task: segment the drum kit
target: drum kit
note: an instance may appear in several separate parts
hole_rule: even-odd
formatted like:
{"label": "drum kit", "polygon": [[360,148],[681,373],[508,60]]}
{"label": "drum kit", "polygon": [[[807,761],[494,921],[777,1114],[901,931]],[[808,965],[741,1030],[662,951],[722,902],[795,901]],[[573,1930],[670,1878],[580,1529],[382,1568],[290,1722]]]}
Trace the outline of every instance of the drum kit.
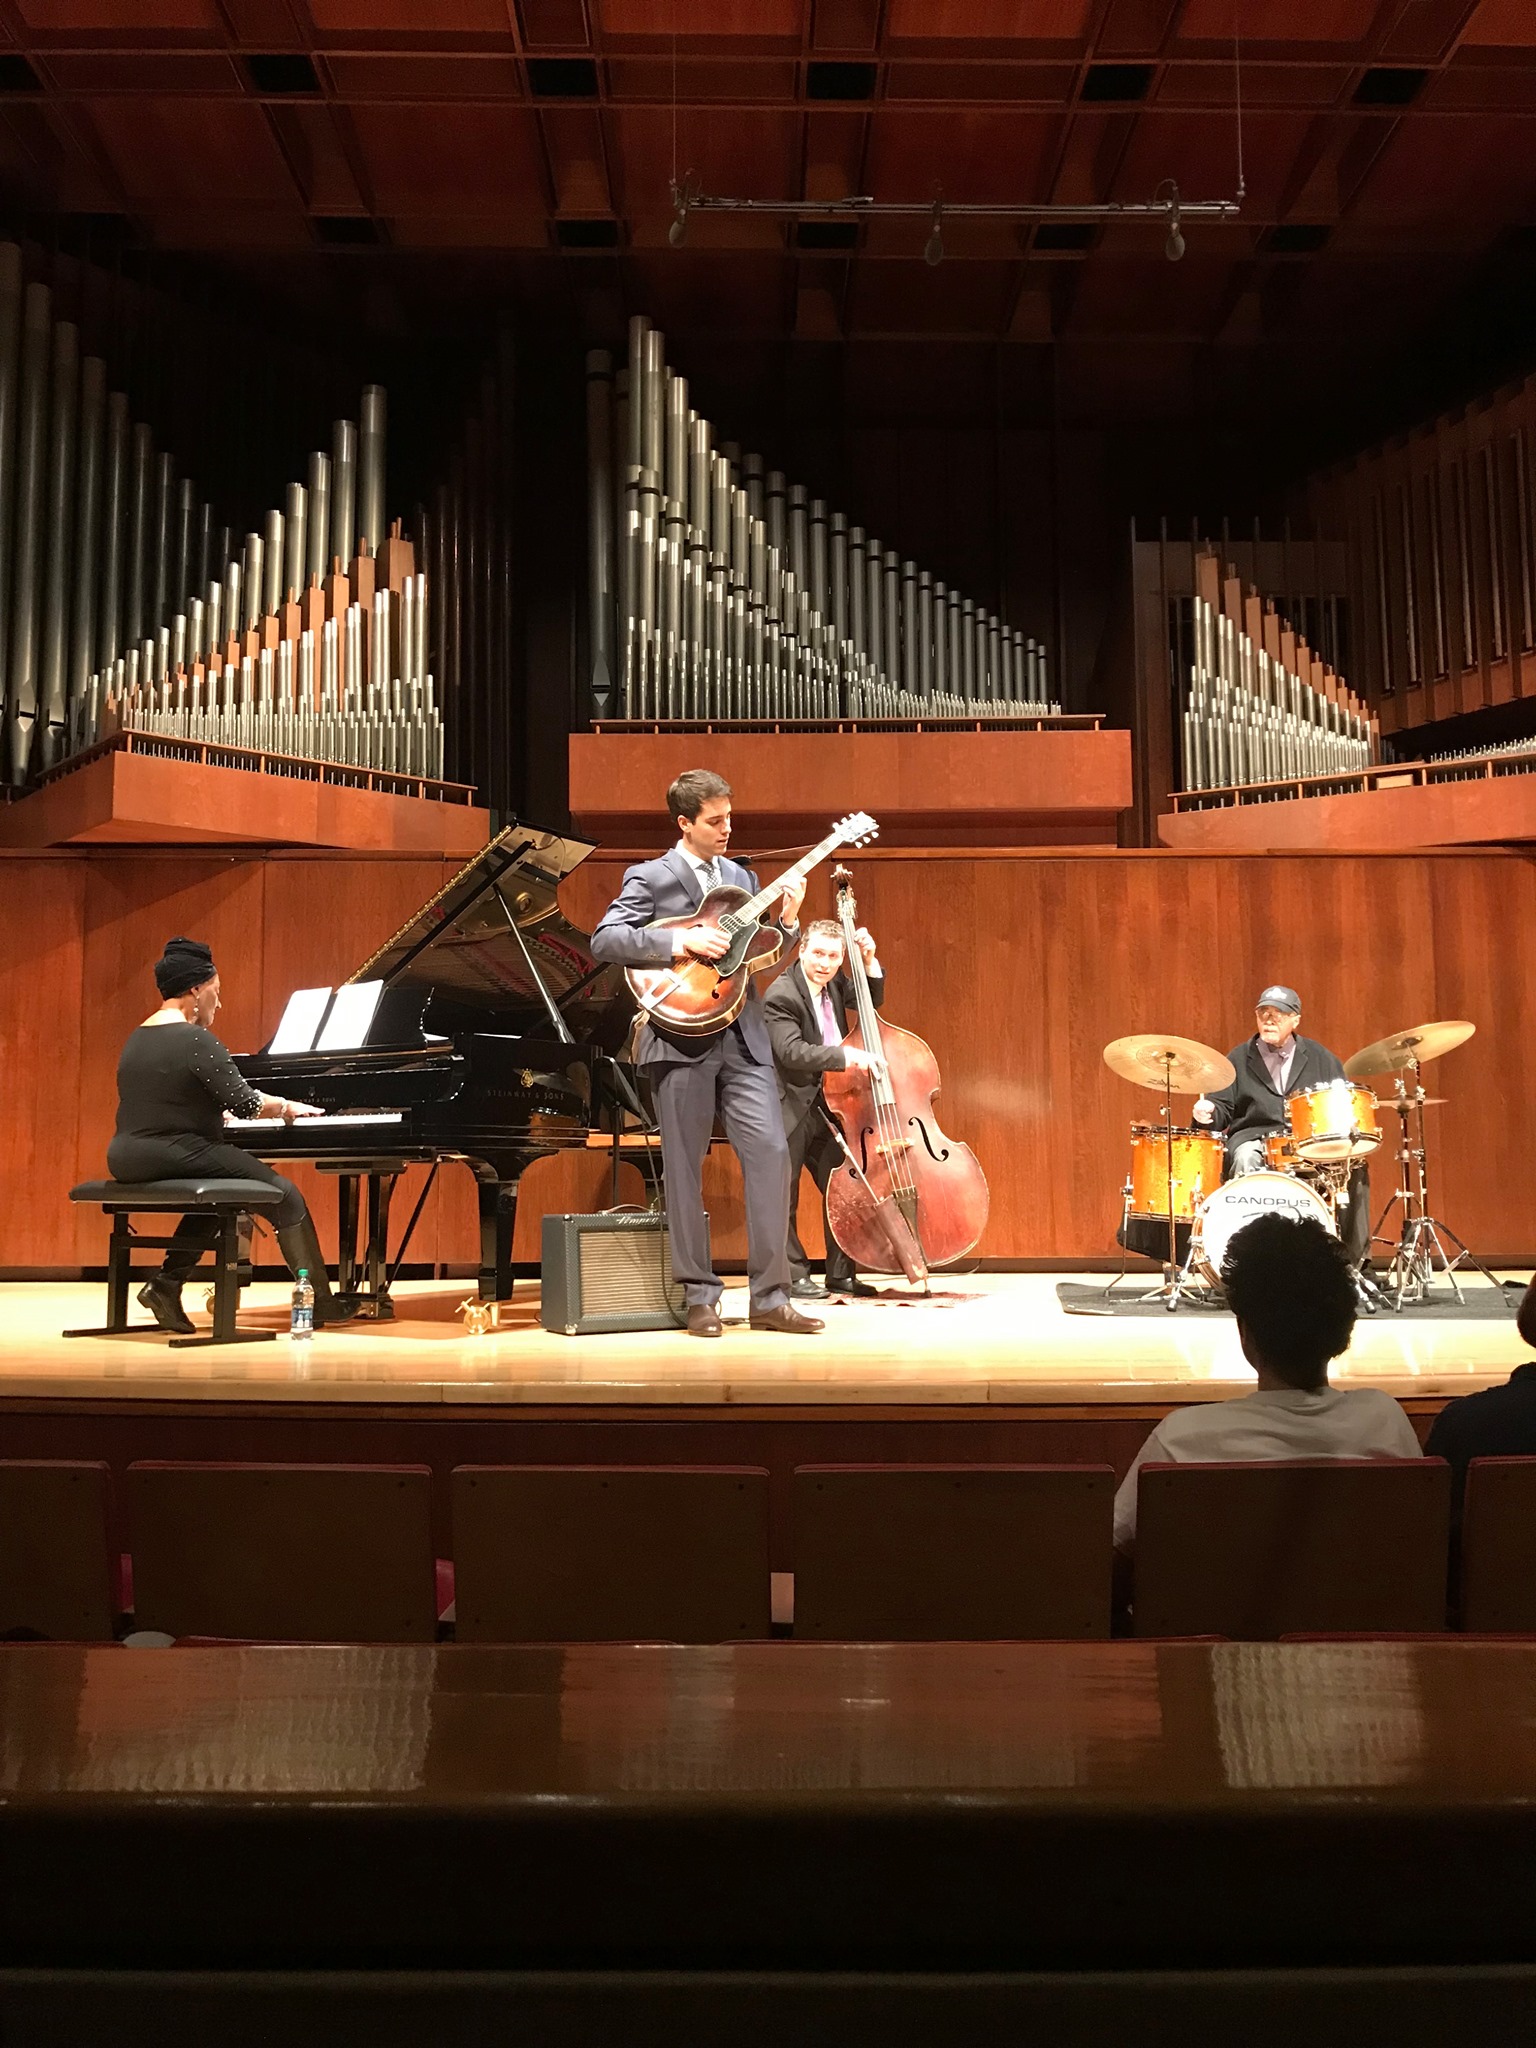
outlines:
{"label": "drum kit", "polygon": [[[1142,1299],[1159,1300],[1172,1312],[1186,1298],[1211,1306],[1221,1299],[1221,1267],[1235,1231],[1262,1213],[1309,1219],[1339,1237],[1356,1170],[1382,1146],[1387,1134],[1378,1112],[1395,1111],[1400,1119],[1399,1182],[1372,1235],[1372,1242],[1393,1243],[1393,1256],[1380,1282],[1366,1269],[1356,1276],[1361,1305],[1373,1314],[1383,1302],[1396,1309],[1428,1298],[1436,1257],[1458,1301],[1463,1300],[1454,1272],[1464,1262],[1493,1279],[1456,1234],[1431,1213],[1423,1112],[1446,1099],[1426,1095],[1420,1069],[1470,1039],[1476,1026],[1460,1020],[1419,1026],[1369,1044],[1345,1062],[1345,1077],[1293,1092],[1284,1102],[1288,1128],[1265,1135],[1263,1167],[1225,1181],[1225,1138],[1215,1130],[1173,1122],[1173,1096],[1211,1094],[1236,1078],[1232,1061],[1213,1047],[1182,1037],[1139,1034],[1117,1039],[1104,1048],[1103,1059],[1117,1076],[1163,1095],[1160,1121],[1131,1124],[1131,1167],[1123,1189],[1122,1245],[1149,1250],[1166,1229],[1165,1280]],[[1392,1076],[1395,1093],[1383,1104],[1363,1077]],[[1396,1239],[1385,1238],[1382,1228],[1396,1209],[1401,1211]]]}

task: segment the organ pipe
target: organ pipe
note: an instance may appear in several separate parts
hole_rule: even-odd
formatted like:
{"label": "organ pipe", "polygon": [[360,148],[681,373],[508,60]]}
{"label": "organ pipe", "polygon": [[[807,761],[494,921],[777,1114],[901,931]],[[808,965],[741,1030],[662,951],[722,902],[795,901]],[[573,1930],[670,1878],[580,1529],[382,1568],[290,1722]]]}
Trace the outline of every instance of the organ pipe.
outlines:
{"label": "organ pipe", "polygon": [[749,451],[742,453],[689,407],[687,382],[667,369],[663,336],[641,315],[630,320],[625,368],[599,350],[587,358],[588,590],[589,700],[593,716],[651,720],[1001,717],[1052,714],[1045,649],[976,602],[954,592]]}

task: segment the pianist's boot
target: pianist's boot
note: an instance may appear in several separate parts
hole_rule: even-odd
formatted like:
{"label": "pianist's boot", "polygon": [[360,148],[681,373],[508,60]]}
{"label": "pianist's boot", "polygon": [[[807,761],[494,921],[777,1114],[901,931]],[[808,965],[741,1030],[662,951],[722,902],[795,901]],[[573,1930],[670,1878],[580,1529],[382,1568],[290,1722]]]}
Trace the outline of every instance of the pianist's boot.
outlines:
{"label": "pianist's boot", "polygon": [[301,1223],[276,1230],[278,1243],[291,1272],[296,1276],[302,1268],[306,1273],[314,1290],[314,1324],[316,1328],[351,1320],[360,1312],[356,1295],[335,1293],[331,1288],[327,1269],[311,1217],[306,1213]]}
{"label": "pianist's boot", "polygon": [[152,1313],[159,1327],[173,1334],[195,1335],[195,1326],[181,1304],[181,1291],[215,1237],[219,1227],[217,1219],[188,1214],[179,1224],[160,1271],[146,1280],[137,1295],[138,1302]]}

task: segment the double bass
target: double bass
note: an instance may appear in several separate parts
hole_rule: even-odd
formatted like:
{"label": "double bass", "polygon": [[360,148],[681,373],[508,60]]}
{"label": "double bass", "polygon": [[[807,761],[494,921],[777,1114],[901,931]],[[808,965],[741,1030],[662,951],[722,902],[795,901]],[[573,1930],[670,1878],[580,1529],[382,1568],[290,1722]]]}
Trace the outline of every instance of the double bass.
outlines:
{"label": "double bass", "polygon": [[857,1266],[873,1272],[902,1273],[911,1285],[926,1287],[930,1269],[952,1264],[973,1249],[985,1228],[989,1207],[988,1182],[971,1148],[944,1135],[932,1106],[940,1085],[939,1066],[929,1045],[913,1032],[883,1022],[873,1003],[862,953],[855,939],[857,915],[850,871],[840,866],[832,872],[848,971],[854,987],[857,1020],[843,1042],[876,1055],[874,1069],[850,1068],[823,1076],[823,1095],[844,1155],[827,1184],[827,1214],[834,1238]]}

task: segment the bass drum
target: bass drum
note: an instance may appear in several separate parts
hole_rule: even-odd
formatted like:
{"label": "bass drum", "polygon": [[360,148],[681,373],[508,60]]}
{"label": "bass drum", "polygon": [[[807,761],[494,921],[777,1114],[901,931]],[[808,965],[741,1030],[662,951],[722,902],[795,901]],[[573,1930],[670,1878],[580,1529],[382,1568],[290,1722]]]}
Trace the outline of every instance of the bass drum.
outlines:
{"label": "bass drum", "polygon": [[1211,1286],[1220,1286],[1221,1270],[1230,1243],[1236,1232],[1259,1216],[1275,1214],[1319,1223],[1330,1235],[1338,1235],[1333,1213],[1321,1196],[1295,1177],[1262,1170],[1233,1180],[1216,1191],[1201,1207],[1196,1226],[1198,1239],[1194,1261]]}

